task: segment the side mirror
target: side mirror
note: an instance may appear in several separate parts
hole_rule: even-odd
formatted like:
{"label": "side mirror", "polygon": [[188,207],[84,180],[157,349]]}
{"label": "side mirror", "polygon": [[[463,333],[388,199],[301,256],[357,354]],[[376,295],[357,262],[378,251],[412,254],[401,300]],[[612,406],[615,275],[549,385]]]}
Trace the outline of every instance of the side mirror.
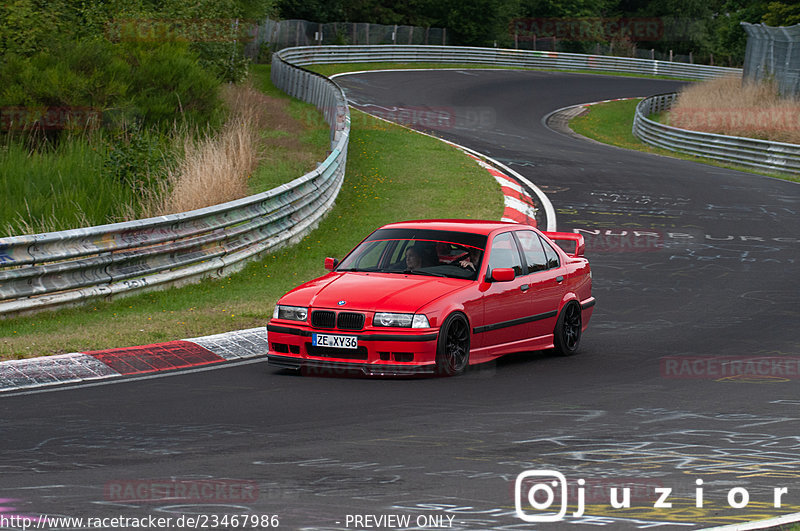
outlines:
{"label": "side mirror", "polygon": [[491,273],[491,280],[497,282],[507,282],[515,280],[515,270],[512,268],[494,268]]}
{"label": "side mirror", "polygon": [[324,268],[329,271],[332,271],[339,263],[338,259],[333,258],[329,257],[326,257],[324,263]]}

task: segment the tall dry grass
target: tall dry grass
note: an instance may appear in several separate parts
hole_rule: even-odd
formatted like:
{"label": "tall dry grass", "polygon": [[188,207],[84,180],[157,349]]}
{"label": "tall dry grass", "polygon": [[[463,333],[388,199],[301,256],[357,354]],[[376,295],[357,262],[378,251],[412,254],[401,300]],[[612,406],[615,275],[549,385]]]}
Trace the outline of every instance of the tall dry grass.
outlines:
{"label": "tall dry grass", "polygon": [[742,83],[741,79],[734,77],[725,77],[691,85],[682,90],[668,117],[669,125],[690,130],[735,136],[755,138],[787,143],[800,144],[800,102],[792,99],[781,98],[774,83]]}
{"label": "tall dry grass", "polygon": [[182,133],[183,151],[184,155],[176,167],[170,170],[166,179],[153,189],[146,192],[139,209],[129,208],[129,218],[160,216],[202,208],[248,196],[248,180],[258,165],[261,157],[259,128],[264,126],[265,118],[260,106],[265,96],[249,84],[225,86],[223,97],[230,111],[230,116],[220,131],[215,134],[206,133],[198,139],[188,132]]}

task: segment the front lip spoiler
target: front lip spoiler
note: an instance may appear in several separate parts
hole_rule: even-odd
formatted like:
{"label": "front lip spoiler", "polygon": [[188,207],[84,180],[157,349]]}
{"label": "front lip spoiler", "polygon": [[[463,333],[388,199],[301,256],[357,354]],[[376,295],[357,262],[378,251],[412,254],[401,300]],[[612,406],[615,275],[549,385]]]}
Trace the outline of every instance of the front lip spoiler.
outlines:
{"label": "front lip spoiler", "polygon": [[268,354],[268,364],[277,367],[294,370],[307,369],[326,371],[332,371],[340,374],[358,372],[368,376],[401,376],[424,375],[432,375],[436,373],[434,364],[412,366],[398,365],[351,363],[320,360],[316,359],[297,358]]}

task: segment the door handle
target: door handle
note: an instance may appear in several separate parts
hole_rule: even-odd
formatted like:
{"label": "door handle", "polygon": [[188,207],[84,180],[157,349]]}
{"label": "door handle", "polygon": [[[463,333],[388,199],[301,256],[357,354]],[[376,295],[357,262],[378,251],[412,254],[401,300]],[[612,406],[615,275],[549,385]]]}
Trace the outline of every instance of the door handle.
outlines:
{"label": "door handle", "polygon": [[563,282],[564,278],[564,277],[560,275],[558,276],[557,276],[555,280],[559,283]]}
{"label": "door handle", "polygon": [[522,284],[524,285],[520,286],[521,291],[525,292],[530,288],[529,284]]}

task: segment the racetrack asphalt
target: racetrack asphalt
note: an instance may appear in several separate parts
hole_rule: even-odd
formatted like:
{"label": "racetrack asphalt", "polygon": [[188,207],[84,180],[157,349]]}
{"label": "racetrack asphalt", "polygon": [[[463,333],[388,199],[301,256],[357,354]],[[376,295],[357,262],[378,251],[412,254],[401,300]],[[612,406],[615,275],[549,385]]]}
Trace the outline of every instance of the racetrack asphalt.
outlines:
{"label": "racetrack asphalt", "polygon": [[[355,105],[373,113],[377,108],[434,109],[451,117],[439,123],[409,124],[494,157],[548,192],[558,217],[558,230],[584,232],[594,275],[594,293],[598,302],[579,355],[562,359],[543,353],[521,353],[450,379],[389,379],[300,377],[256,363],[174,376],[0,399],[6,444],[0,458],[0,497],[9,514],[91,516],[277,514],[284,529],[366,529],[352,517],[406,515],[455,529],[573,529],[576,524],[622,529],[653,527],[694,529],[800,511],[800,440],[798,436],[798,340],[795,332],[800,230],[798,184],[699,164],[598,145],[550,131],[541,119],[554,109],[591,101],[672,91],[679,82],[580,74],[471,70],[467,71],[373,73],[337,78]],[[515,515],[515,479],[526,470],[560,471],[572,485],[585,478],[586,514],[551,523],[524,524]],[[195,487],[200,495],[186,499],[165,498],[153,485]],[[630,508],[611,508],[609,488],[632,486]],[[671,488],[666,508],[655,507],[658,489]],[[775,487],[788,489],[779,508],[773,507]],[[579,507],[570,489],[569,515]],[[703,507],[697,507],[696,488],[703,488]]]}

